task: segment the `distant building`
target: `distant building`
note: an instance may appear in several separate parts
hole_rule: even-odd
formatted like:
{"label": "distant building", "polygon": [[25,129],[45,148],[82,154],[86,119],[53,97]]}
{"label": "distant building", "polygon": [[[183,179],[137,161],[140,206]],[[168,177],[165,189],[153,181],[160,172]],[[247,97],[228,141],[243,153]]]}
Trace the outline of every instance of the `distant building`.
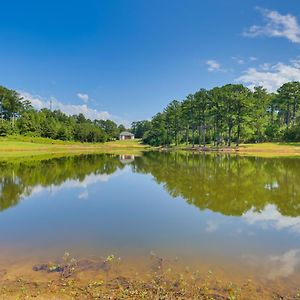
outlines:
{"label": "distant building", "polygon": [[134,134],[131,133],[127,131],[122,131],[124,132],[121,132],[119,136],[119,140],[133,140],[134,138]]}

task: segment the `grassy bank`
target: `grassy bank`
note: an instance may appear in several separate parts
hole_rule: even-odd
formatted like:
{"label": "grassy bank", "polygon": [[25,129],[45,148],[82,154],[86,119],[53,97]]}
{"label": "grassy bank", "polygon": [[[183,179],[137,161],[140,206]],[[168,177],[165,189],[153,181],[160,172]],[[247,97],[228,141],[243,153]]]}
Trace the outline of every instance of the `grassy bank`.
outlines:
{"label": "grassy bank", "polygon": [[19,157],[38,155],[54,154],[85,153],[98,153],[102,152],[120,154],[126,153],[127,154],[137,154],[150,149],[150,147],[141,143],[139,140],[127,141],[112,141],[104,143],[90,143],[68,142],[44,138],[17,136],[9,136],[0,138],[0,158]]}
{"label": "grassy bank", "polygon": [[[89,153],[101,153],[128,154],[140,154],[144,151],[157,149],[144,144],[140,140],[118,141],[119,140],[102,143],[90,143],[70,142],[37,137],[16,136],[0,137],[0,159],[20,157],[25,157],[37,155],[55,155]],[[206,151],[211,152],[234,153],[247,155],[266,156],[300,156],[300,142],[286,143],[278,143],[243,144],[238,147],[221,147],[217,148],[209,145],[204,148],[195,146],[193,149],[191,145],[188,145],[173,146],[169,148],[158,148],[162,150],[183,151],[190,150],[188,151],[202,152]]]}
{"label": "grassy bank", "polygon": [[206,147],[201,147],[197,146],[193,147],[190,145],[182,145],[175,147],[175,146],[168,148],[160,148],[161,150],[180,151],[208,152],[231,153],[246,155],[251,155],[268,157],[275,156],[300,156],[300,142],[295,142],[287,143],[280,142],[276,143],[270,143],[248,144],[242,144],[238,147],[233,146],[231,147],[215,147],[211,145],[207,145]]}

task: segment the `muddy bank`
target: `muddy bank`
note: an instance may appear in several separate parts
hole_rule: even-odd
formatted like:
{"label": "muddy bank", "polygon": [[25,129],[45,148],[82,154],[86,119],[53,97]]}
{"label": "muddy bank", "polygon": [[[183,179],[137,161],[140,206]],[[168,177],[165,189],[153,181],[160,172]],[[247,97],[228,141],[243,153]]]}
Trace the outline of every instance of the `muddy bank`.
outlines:
{"label": "muddy bank", "polygon": [[111,255],[105,258],[90,258],[76,259],[71,257],[68,252],[63,257],[53,262],[33,264],[31,268],[32,275],[19,273],[18,276],[9,276],[9,270],[0,269],[0,299],[207,299],[227,300],[278,299],[293,300],[300,299],[300,291],[292,291],[280,283],[275,283],[269,286],[249,279],[233,282],[220,277],[211,270],[201,271],[192,269],[192,267],[178,268],[174,263],[156,255],[149,257],[148,270],[144,273],[140,273],[123,264],[122,260]]}

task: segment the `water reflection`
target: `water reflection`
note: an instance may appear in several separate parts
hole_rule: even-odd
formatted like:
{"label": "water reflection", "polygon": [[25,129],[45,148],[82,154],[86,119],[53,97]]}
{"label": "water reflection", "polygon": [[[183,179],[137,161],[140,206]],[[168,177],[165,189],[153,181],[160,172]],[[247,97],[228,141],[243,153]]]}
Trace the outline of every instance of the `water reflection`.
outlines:
{"label": "water reflection", "polygon": [[131,254],[148,253],[153,250],[175,256],[182,255],[200,261],[231,264],[238,260],[264,270],[265,277],[272,279],[289,276],[299,270],[300,258],[299,241],[300,225],[300,171],[300,158],[270,158],[242,157],[231,155],[203,154],[161,153],[148,152],[141,156],[114,155],[108,154],[74,156],[36,161],[0,162],[0,244],[12,245],[17,248],[22,244],[32,249],[48,249],[50,245],[60,253],[66,249],[82,248],[82,253],[120,250],[122,254],[126,251]]}
{"label": "water reflection", "polygon": [[[50,187],[55,190],[60,189],[65,183],[70,187],[83,186],[99,181],[105,181],[108,177],[119,169],[123,169],[124,165],[113,155],[80,155],[82,156],[65,157],[39,161],[25,161],[17,163],[9,162],[0,162],[0,210],[2,211],[12,206],[17,205],[22,197],[28,196],[33,193],[43,190],[43,188]],[[78,197],[85,198],[85,193]]]}
{"label": "water reflection", "polygon": [[184,198],[187,202],[196,206],[202,210],[207,209],[227,215],[240,216],[249,211],[256,213],[261,213],[268,209],[267,205],[273,205],[283,216],[299,216],[300,212],[300,159],[296,158],[273,158],[243,157],[227,155],[194,155],[174,153],[162,154],[148,153],[135,161],[134,171],[141,173],[149,173],[155,178],[157,183],[162,183],[169,194],[175,197],[180,196]]}
{"label": "water reflection", "polygon": [[124,164],[128,164],[133,162],[135,158],[135,156],[133,155],[123,155],[125,154],[119,156],[120,161]]}
{"label": "water reflection", "polygon": [[[250,223],[262,223],[270,220],[276,228],[292,227],[296,230],[300,229],[299,219],[292,218],[300,215],[300,158],[271,158],[243,157],[227,155],[216,155],[206,154],[198,155],[174,153],[154,153],[150,152],[138,157],[127,155],[116,156],[103,154],[99,155],[85,155],[37,161],[15,163],[1,162],[0,167],[0,210],[4,210],[17,204],[21,198],[45,187],[58,187],[67,181],[69,185],[86,185],[90,182],[103,181],[107,180],[110,175],[130,164],[134,173],[151,174],[158,184],[163,184],[165,190],[173,197],[182,197],[189,203],[203,210],[207,209],[227,215],[234,216],[242,216]],[[208,224],[208,231],[215,231],[216,224]],[[87,198],[87,193],[81,193],[78,198]],[[280,219],[280,215],[285,217]]]}

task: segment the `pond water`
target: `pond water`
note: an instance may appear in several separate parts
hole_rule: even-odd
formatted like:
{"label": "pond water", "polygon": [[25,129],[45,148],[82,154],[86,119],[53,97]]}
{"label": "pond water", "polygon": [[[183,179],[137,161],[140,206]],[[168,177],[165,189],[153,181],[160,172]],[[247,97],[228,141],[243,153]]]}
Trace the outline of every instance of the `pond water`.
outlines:
{"label": "pond water", "polygon": [[36,262],[60,256],[66,251],[80,257],[113,254],[138,267],[143,265],[151,252],[167,259],[197,268],[210,269],[230,277],[244,278],[253,277],[270,282],[280,281],[292,288],[298,284],[300,276],[300,158],[275,158],[241,157],[233,155],[162,153],[148,152],[141,156],[100,154],[74,156],[36,161],[0,162],[0,263],[15,265],[19,262]]}

